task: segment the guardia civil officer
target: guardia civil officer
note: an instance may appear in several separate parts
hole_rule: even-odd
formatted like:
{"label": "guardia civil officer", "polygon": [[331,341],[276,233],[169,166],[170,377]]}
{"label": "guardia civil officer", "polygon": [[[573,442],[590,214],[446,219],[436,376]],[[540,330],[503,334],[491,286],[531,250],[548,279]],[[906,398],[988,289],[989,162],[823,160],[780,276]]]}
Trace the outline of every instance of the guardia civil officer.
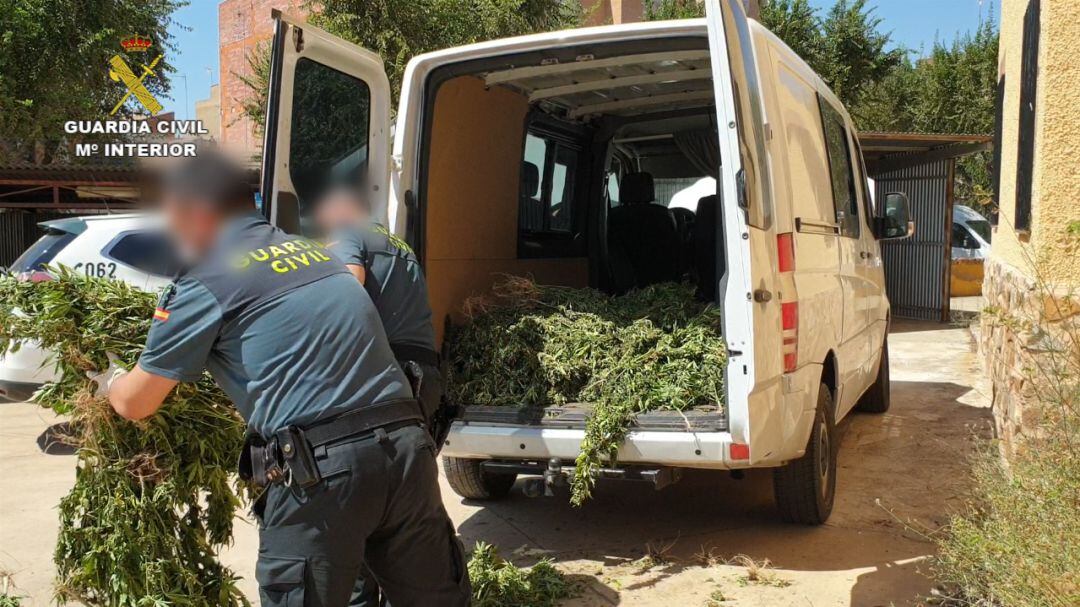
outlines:
{"label": "guardia civil officer", "polygon": [[[407,243],[392,234],[384,227],[371,221],[371,210],[367,199],[352,187],[342,185],[333,189],[320,200],[316,208],[316,221],[320,230],[327,234],[327,247],[337,256],[364,287],[378,311],[394,354],[412,384],[414,394],[423,406],[426,424],[437,446],[442,444],[451,421],[442,406],[443,386],[435,344],[432,317],[424,274],[414,253]],[[351,607],[374,607],[387,602],[380,601],[378,586],[369,572],[364,571],[358,581],[350,603]]]}
{"label": "guardia civil officer", "polygon": [[371,220],[371,209],[367,199],[353,188],[342,186],[333,189],[321,199],[316,208],[316,223],[327,236],[327,246],[348,268],[364,287],[378,312],[395,356],[414,385],[416,395],[422,406],[427,423],[440,447],[449,423],[442,406],[443,385],[435,343],[432,316],[424,274],[415,254],[406,242]]}
{"label": "guardia civil officer", "polygon": [[151,416],[178,382],[196,380],[207,368],[249,424],[250,436],[240,471],[266,487],[259,505],[260,545],[256,574],[263,606],[345,606],[365,562],[394,606],[467,606],[470,594],[461,546],[440,500],[432,439],[421,426],[422,416],[406,379],[395,360],[375,308],[363,288],[327,250],[313,241],[277,230],[255,213],[240,171],[223,157],[202,153],[169,171],[164,180],[161,204],[169,229],[191,264],[163,294],[138,365],[127,374],[114,367],[97,377],[117,413],[130,420]]}

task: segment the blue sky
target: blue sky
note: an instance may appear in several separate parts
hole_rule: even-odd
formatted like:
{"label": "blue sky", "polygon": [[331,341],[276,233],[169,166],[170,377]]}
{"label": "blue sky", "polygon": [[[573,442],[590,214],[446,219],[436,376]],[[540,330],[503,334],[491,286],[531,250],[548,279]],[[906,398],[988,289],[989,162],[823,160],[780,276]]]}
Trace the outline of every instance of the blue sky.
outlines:
{"label": "blue sky", "polygon": [[[173,77],[172,101],[166,103],[167,110],[175,110],[179,119],[193,117],[194,101],[208,97],[211,84],[219,82],[218,59],[218,0],[190,0],[190,4],[174,13],[175,24],[172,29],[179,54],[170,59],[177,70]],[[928,50],[936,39],[951,40],[959,33],[973,31],[978,25],[980,16],[998,18],[1000,10],[994,0],[869,0],[883,22],[882,29],[891,32],[894,42],[916,50]],[[810,0],[811,5],[823,13],[835,4],[835,0]]]}

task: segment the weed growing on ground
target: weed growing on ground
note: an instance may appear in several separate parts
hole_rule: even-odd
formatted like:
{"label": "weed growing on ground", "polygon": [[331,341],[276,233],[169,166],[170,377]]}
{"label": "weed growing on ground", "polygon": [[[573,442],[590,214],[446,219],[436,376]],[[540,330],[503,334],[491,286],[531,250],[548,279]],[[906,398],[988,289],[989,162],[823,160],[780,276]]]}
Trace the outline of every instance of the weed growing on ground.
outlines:
{"label": "weed growing on ground", "polygon": [[494,547],[479,541],[475,546],[468,564],[468,570],[473,592],[472,607],[554,607],[558,602],[575,594],[573,587],[553,565],[551,560],[544,559],[527,569],[519,568],[499,557]]}
{"label": "weed growing on ground", "polygon": [[114,414],[106,399],[95,397],[85,372],[107,368],[106,352],[116,353],[125,365],[132,367],[144,344],[157,298],[120,282],[89,278],[61,269],[51,281],[33,283],[0,276],[0,351],[34,339],[55,356],[62,379],[39,390],[35,402],[69,416],[78,452],[76,479],[71,492],[60,502],[60,530],[55,555],[58,602],[77,602],[93,606],[138,607],[149,605],[222,606],[248,604],[236,585],[236,576],[216,559],[216,551],[231,540],[233,518],[241,501],[231,479],[243,439],[244,426],[230,402],[208,377],[195,384],[180,384],[157,415],[140,422],[128,422]]}
{"label": "weed growing on ground", "polygon": [[937,535],[938,553],[933,562],[933,573],[942,583],[946,604],[985,607],[1051,607],[1080,605],[1080,397],[1080,304],[1074,295],[1061,295],[1039,276],[1036,263],[1031,265],[1036,269],[1035,299],[1043,304],[1013,316],[992,307],[983,312],[988,323],[1012,329],[1023,350],[1013,366],[1024,387],[1025,410],[1023,435],[1005,460],[996,445],[988,445],[975,458],[973,469],[973,491],[967,505],[952,517],[944,533]]}
{"label": "weed growing on ground", "polygon": [[759,562],[746,555],[737,555],[727,562],[727,564],[746,568],[745,575],[739,579],[739,583],[744,586],[752,584],[770,586],[780,588],[790,586],[791,582],[776,575],[776,573],[770,570],[771,562],[767,559]]}
{"label": "weed growing on ground", "polygon": [[720,309],[697,300],[690,285],[659,284],[615,298],[594,290],[538,285],[529,279],[510,277],[494,287],[491,295],[467,300],[463,310],[470,321],[449,333],[448,394],[453,402],[466,405],[539,407],[580,402],[593,404],[572,481],[572,502],[578,506],[590,497],[598,469],[613,462],[636,414],[662,409],[684,410],[699,407],[723,407],[725,402],[724,373],[728,354],[721,332]]}

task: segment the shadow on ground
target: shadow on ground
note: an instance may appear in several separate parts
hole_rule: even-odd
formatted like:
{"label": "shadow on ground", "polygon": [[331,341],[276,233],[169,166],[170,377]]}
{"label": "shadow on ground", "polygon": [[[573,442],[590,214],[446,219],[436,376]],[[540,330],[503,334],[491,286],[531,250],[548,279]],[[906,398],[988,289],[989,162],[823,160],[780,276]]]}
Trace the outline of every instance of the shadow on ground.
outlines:
{"label": "shadow on ground", "polygon": [[[969,344],[957,344],[955,348],[925,349],[944,332],[957,340],[957,330],[942,331],[942,325],[911,326],[894,337],[893,408],[884,415],[852,414],[842,423],[836,506],[828,523],[817,528],[780,523],[772,498],[771,471],[755,469],[738,481],[725,472],[691,471],[677,484],[659,492],[644,484],[611,481],[598,484],[593,499],[581,508],[570,507],[566,488],[547,498],[525,498],[520,480],[508,499],[490,503],[462,503],[473,512],[458,525],[467,545],[480,538],[500,546],[505,555],[522,554],[526,560],[545,555],[561,562],[595,562],[597,574],[605,567],[624,565],[661,550],[667,562],[652,569],[644,585],[655,585],[700,564],[700,554],[710,552],[724,560],[742,554],[786,572],[849,572],[850,604],[861,606],[899,604],[929,592],[931,585],[922,562],[934,549],[924,533],[942,526],[961,503],[968,476],[966,459],[976,435],[986,436],[991,411],[980,405],[971,385],[944,380],[963,357],[971,359]],[[594,581],[588,589],[604,595],[602,600],[590,600],[581,604],[620,604],[620,591],[634,590],[633,583],[616,590]],[[443,497],[448,502],[461,499],[449,493]],[[911,371],[911,367],[924,367],[934,372]]]}

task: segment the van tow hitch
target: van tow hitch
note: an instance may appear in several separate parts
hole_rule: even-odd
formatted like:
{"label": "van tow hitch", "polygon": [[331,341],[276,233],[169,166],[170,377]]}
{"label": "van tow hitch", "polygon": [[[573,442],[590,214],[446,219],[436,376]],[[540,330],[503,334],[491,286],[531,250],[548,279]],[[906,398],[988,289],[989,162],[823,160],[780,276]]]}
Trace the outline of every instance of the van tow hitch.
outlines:
{"label": "van tow hitch", "polygon": [[[546,463],[519,461],[515,462],[489,461],[482,463],[482,468],[493,473],[510,473],[540,476],[525,480],[523,489],[527,497],[554,496],[554,488],[567,486],[571,477],[575,472],[575,466],[563,466],[561,458],[551,458]],[[593,475],[598,479],[608,479],[651,482],[655,490],[660,490],[682,479],[682,468],[667,467],[626,466],[600,468]]]}

